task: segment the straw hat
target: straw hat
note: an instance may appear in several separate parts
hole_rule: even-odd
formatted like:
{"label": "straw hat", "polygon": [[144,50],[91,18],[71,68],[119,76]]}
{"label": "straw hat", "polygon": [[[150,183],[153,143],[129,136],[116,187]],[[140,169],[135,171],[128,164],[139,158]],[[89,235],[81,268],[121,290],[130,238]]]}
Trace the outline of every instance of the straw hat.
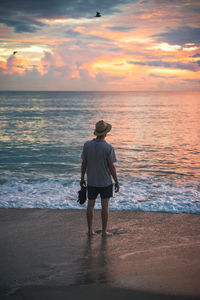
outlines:
{"label": "straw hat", "polygon": [[101,120],[100,121],[96,123],[96,128],[94,132],[94,135],[99,136],[103,135],[103,134],[107,133],[111,130],[112,126],[111,124],[104,122],[106,121]]}

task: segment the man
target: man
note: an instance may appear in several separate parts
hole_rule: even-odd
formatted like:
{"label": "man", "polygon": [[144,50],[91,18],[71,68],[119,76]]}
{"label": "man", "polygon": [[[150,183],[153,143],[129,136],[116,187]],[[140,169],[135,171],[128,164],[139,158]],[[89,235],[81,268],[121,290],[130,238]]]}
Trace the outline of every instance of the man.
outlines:
{"label": "man", "polygon": [[101,200],[102,209],[101,213],[102,219],[102,235],[104,236],[109,235],[107,231],[107,226],[109,206],[109,198],[113,196],[113,185],[111,175],[115,182],[115,192],[119,192],[119,184],[114,163],[116,160],[115,152],[113,147],[105,141],[108,132],[111,130],[112,126],[102,120],[96,123],[96,128],[94,132],[96,138],[92,140],[85,143],[83,149],[82,154],[81,177],[80,186],[86,186],[85,177],[86,170],[87,172],[88,201],[87,212],[88,234],[91,237],[94,233],[92,228],[93,220],[94,206],[98,194],[100,194]]}

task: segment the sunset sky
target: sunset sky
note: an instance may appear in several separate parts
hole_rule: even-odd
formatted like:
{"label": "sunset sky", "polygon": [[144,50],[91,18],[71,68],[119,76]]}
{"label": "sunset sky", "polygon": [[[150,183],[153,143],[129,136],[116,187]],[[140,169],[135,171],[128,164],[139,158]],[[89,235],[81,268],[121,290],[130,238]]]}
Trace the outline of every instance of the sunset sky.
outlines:
{"label": "sunset sky", "polygon": [[[200,89],[200,0],[194,0],[100,0],[0,0],[0,90],[82,90],[117,90],[121,91],[132,90],[195,90]],[[99,18],[94,17],[98,10],[103,16]],[[13,51],[18,51],[14,56]]]}

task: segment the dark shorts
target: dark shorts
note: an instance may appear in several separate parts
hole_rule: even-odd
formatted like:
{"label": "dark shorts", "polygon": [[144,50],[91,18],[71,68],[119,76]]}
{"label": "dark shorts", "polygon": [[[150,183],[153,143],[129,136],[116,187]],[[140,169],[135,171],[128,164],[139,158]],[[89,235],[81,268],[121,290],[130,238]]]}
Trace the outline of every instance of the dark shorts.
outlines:
{"label": "dark shorts", "polygon": [[108,198],[113,197],[113,184],[110,185],[105,187],[100,187],[88,186],[88,199],[96,199],[99,193],[100,194],[101,199],[104,199]]}

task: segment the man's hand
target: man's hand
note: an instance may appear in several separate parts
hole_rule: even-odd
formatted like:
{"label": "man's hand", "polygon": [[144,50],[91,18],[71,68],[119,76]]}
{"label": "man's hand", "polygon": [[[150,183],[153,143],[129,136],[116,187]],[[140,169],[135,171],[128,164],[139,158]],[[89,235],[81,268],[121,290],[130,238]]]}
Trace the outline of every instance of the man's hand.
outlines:
{"label": "man's hand", "polygon": [[119,192],[119,188],[120,188],[117,176],[116,169],[113,163],[109,164],[111,165],[108,165],[109,170],[115,182],[115,191],[116,193]]}
{"label": "man's hand", "polygon": [[87,167],[87,162],[84,160],[83,159],[81,166],[81,176],[80,185],[81,187],[84,186],[86,187],[86,183],[85,180],[84,180]]}
{"label": "man's hand", "polygon": [[116,182],[115,185],[115,191],[116,193],[119,192],[120,186],[119,187],[119,182]]}
{"label": "man's hand", "polygon": [[84,179],[81,179],[80,184],[81,188],[83,186],[86,186],[86,183]]}

